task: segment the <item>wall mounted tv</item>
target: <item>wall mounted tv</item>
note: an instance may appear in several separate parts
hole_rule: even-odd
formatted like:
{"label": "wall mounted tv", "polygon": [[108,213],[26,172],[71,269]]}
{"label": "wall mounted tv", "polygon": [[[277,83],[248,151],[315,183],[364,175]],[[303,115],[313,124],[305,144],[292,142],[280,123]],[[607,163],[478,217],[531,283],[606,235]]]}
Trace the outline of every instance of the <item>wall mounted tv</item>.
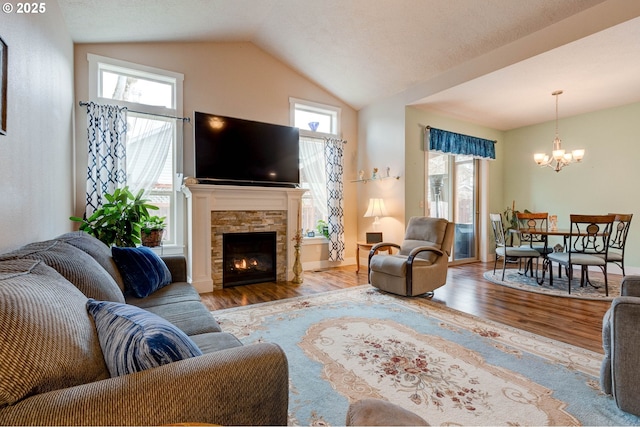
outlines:
{"label": "wall mounted tv", "polygon": [[298,128],[253,121],[198,112],[195,112],[194,123],[195,167],[196,178],[203,183],[234,185],[279,186],[294,187],[299,185],[299,132]]}

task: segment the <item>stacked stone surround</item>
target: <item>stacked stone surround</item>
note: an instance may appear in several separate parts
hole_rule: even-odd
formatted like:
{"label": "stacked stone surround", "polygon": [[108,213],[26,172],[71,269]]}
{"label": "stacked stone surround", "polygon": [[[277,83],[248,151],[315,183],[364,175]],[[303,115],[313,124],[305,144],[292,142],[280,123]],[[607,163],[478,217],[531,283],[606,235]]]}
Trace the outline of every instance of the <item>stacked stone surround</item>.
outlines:
{"label": "stacked stone surround", "polygon": [[261,232],[276,231],[276,277],[278,282],[287,280],[287,211],[273,210],[262,210],[258,211],[211,211],[211,260],[214,289],[223,289],[223,234],[228,233]]}

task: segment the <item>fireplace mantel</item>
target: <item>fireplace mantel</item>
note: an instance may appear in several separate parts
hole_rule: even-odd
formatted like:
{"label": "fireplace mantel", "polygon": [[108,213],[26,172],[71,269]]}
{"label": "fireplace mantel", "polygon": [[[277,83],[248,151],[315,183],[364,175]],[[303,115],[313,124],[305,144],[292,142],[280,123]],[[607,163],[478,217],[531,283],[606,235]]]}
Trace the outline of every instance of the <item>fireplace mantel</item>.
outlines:
{"label": "fireplace mantel", "polygon": [[292,238],[300,227],[299,218],[302,196],[306,190],[291,188],[213,185],[205,184],[188,184],[184,190],[188,200],[187,221],[188,227],[187,231],[188,239],[187,251],[188,261],[188,278],[200,294],[222,288],[222,283],[214,283],[212,265],[212,238],[211,211],[287,211],[286,240],[287,244],[286,265],[286,274],[287,280],[292,280],[293,276],[292,270],[294,259],[293,243]]}

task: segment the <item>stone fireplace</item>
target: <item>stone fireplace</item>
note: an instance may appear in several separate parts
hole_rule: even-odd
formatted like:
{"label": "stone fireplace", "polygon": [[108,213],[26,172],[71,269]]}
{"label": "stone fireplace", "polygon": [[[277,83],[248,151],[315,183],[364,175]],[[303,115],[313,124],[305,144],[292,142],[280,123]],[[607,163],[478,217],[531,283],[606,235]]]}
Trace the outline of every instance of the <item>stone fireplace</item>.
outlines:
{"label": "stone fireplace", "polygon": [[184,191],[188,202],[188,244],[187,248],[188,262],[188,277],[198,291],[202,293],[224,288],[223,259],[223,234],[231,233],[276,232],[276,281],[290,281],[293,277],[293,268],[294,255],[292,238],[299,227],[299,212],[302,194],[307,190],[289,188],[269,187],[254,187],[196,184],[188,184]]}
{"label": "stone fireplace", "polygon": [[271,232],[275,233],[276,263],[276,281],[287,281],[287,259],[287,211],[277,211],[273,210],[257,211],[211,211],[211,248],[212,276],[214,283],[221,283],[223,287],[228,286],[224,281],[224,257],[225,253],[224,238],[226,234],[249,233],[258,233]]}

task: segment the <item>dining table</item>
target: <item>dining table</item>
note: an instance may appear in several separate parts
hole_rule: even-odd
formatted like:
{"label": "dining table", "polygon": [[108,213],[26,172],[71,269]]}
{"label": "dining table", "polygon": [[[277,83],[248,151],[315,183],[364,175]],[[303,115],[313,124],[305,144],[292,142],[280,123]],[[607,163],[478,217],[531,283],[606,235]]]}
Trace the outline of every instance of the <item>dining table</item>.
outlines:
{"label": "dining table", "polygon": [[[513,228],[509,230],[513,235],[517,235],[519,236],[524,234],[544,236],[544,248],[540,255],[543,259],[542,266],[542,277],[540,278],[538,274],[538,269],[536,269],[536,280],[541,286],[544,282],[547,269],[550,275],[552,274],[551,267],[551,261],[546,256],[549,251],[549,241],[548,237],[552,236],[563,237],[563,242],[561,250],[556,244],[554,248],[550,248],[554,251],[565,250],[567,240],[571,234],[571,229],[553,228],[554,229],[545,228],[539,228],[522,227],[518,228]],[[558,278],[562,272],[559,268]]]}
{"label": "dining table", "polygon": [[[547,269],[550,275],[552,274],[551,267],[551,261],[547,258],[546,254],[549,253],[548,238],[550,236],[554,236],[563,237],[563,244],[561,245],[561,249],[556,245],[551,249],[558,252],[566,250],[567,240],[572,234],[572,230],[568,229],[555,228],[551,229],[522,227],[515,229],[510,229],[510,232],[516,235],[526,234],[544,236],[544,249],[541,255],[543,259],[542,268],[542,278],[539,278],[537,268],[536,271],[536,280],[541,286],[544,282]],[[589,235],[583,232],[578,233],[575,229],[572,235]],[[561,267],[559,264],[558,277],[561,277]],[[586,281],[590,285],[596,287],[596,286],[589,282],[588,276],[587,274]],[[581,287],[585,284],[581,283]]]}

